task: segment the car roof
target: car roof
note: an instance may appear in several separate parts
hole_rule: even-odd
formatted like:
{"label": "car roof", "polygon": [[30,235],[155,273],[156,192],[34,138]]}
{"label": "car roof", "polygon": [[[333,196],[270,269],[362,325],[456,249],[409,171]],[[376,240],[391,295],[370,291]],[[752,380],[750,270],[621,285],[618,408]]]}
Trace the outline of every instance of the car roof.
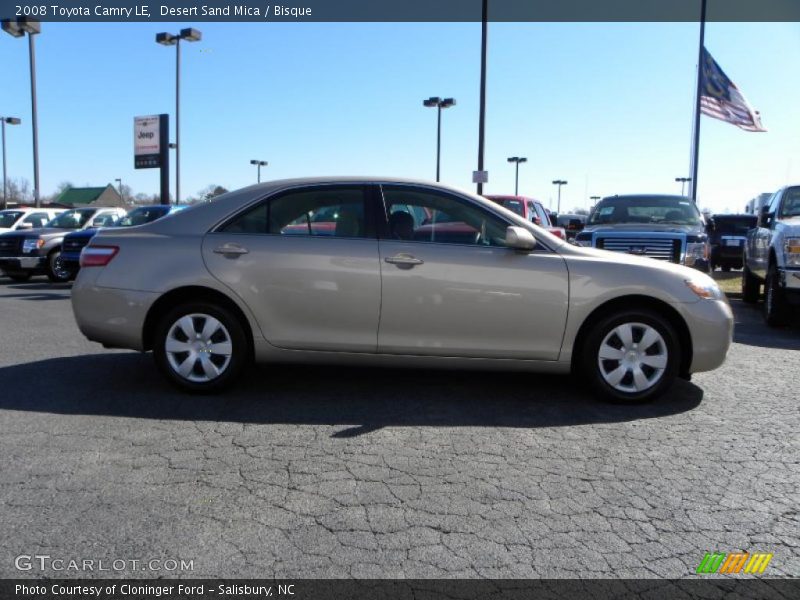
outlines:
{"label": "car roof", "polygon": [[637,199],[660,200],[676,200],[692,202],[692,199],[686,196],[665,194],[626,194],[622,195],[616,195],[604,197],[601,201],[616,199]]}

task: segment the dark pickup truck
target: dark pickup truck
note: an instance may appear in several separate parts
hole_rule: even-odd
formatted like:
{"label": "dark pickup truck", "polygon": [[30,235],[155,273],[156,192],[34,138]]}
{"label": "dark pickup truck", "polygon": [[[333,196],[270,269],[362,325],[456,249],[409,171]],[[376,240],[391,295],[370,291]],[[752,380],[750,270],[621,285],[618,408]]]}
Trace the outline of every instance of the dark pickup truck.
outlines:
{"label": "dark pickup truck", "polygon": [[588,218],[584,229],[576,235],[574,244],[643,256],[685,265],[705,272],[709,272],[709,246],[705,223],[692,199],[680,196],[658,195],[619,195],[604,198],[594,208]]}
{"label": "dark pickup truck", "polygon": [[757,216],[748,214],[714,214],[707,227],[709,236],[711,271],[719,267],[724,271],[728,271],[732,268],[742,268],[745,243],[748,231],[756,227]]}

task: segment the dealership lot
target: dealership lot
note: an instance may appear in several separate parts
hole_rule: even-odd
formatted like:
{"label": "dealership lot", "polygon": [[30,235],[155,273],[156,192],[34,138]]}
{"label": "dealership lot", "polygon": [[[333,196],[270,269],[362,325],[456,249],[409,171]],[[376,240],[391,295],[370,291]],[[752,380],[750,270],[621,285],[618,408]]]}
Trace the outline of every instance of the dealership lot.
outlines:
{"label": "dealership lot", "polygon": [[[718,371],[696,375],[692,383],[679,382],[668,396],[651,405],[627,407],[599,404],[565,376],[301,367],[257,368],[235,391],[219,397],[191,397],[172,390],[156,372],[149,355],[105,350],[80,336],[71,314],[69,285],[53,286],[40,277],[22,285],[0,277],[0,512],[0,577],[87,574],[15,569],[16,556],[42,554],[66,560],[192,560],[194,569],[156,575],[207,577],[690,577],[706,552],[764,551],[774,553],[767,575],[800,575],[800,438],[796,379],[800,358],[800,327],[769,331],[756,309],[733,301],[738,329],[727,363]],[[119,574],[154,576],[125,567]]]}

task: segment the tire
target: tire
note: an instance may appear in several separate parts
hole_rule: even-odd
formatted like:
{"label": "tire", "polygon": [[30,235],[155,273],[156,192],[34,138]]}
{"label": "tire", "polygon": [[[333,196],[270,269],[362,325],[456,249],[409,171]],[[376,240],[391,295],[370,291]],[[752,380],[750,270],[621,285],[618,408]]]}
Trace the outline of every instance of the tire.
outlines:
{"label": "tire", "polygon": [[46,274],[49,280],[54,283],[67,283],[72,277],[72,272],[68,268],[64,267],[61,261],[61,249],[57,248],[48,254],[46,268]]}
{"label": "tire", "polygon": [[[594,392],[604,399],[618,403],[639,403],[653,400],[670,388],[677,376],[681,360],[680,348],[675,331],[667,319],[652,310],[621,310],[603,318],[588,334],[582,351],[581,371]],[[640,346],[646,334],[651,342],[645,349]]]}
{"label": "tire", "polygon": [[749,268],[745,265],[742,272],[742,299],[744,303],[754,304],[758,302],[760,294],[760,281],[750,272]]}
{"label": "tire", "polygon": [[[160,321],[156,327],[153,352],[155,361],[159,369],[172,384],[185,391],[196,393],[214,393],[230,387],[237,381],[248,361],[249,353],[249,344],[245,330],[238,318],[227,309],[212,303],[198,302],[180,305],[168,312]],[[211,335],[203,338],[204,329],[209,323],[209,319],[213,321]],[[199,336],[194,341],[186,334],[186,330]],[[211,349],[216,346],[217,353]],[[181,366],[187,370],[181,372]]]}
{"label": "tire", "polygon": [[20,283],[29,281],[32,277],[32,273],[24,271],[19,271],[17,272],[6,272],[5,274],[11,279],[15,282],[20,282]]}
{"label": "tire", "polygon": [[786,325],[788,318],[788,312],[784,292],[779,284],[778,273],[777,269],[774,264],[769,267],[765,284],[764,316],[767,324],[772,327],[780,327]]}

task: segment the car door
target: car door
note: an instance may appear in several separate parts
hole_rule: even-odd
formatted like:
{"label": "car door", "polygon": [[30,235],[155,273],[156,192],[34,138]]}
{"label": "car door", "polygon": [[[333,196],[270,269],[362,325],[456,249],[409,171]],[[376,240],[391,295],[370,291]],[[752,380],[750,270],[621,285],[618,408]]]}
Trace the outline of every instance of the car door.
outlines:
{"label": "car door", "polygon": [[308,186],[283,192],[262,201],[230,219],[203,239],[203,256],[209,271],[236,293],[254,314],[265,338],[273,345],[289,349],[362,352],[376,352],[380,302],[380,277],[377,240],[369,216],[372,212],[367,204],[367,187],[351,185]]}
{"label": "car door", "polygon": [[778,209],[783,190],[779,190],[770,199],[769,204],[765,206],[767,214],[761,213],[758,220],[758,225],[754,233],[751,251],[751,259],[748,265],[749,270],[759,277],[766,278],[766,274],[769,260],[769,249],[775,221],[778,214]]}
{"label": "car door", "polygon": [[563,257],[540,244],[533,252],[522,253],[503,246],[507,221],[470,199],[431,188],[400,185],[385,185],[382,189],[386,218],[385,227],[379,243],[382,280],[382,304],[378,337],[378,352],[393,354],[557,360],[560,351],[568,309],[568,273]]}

